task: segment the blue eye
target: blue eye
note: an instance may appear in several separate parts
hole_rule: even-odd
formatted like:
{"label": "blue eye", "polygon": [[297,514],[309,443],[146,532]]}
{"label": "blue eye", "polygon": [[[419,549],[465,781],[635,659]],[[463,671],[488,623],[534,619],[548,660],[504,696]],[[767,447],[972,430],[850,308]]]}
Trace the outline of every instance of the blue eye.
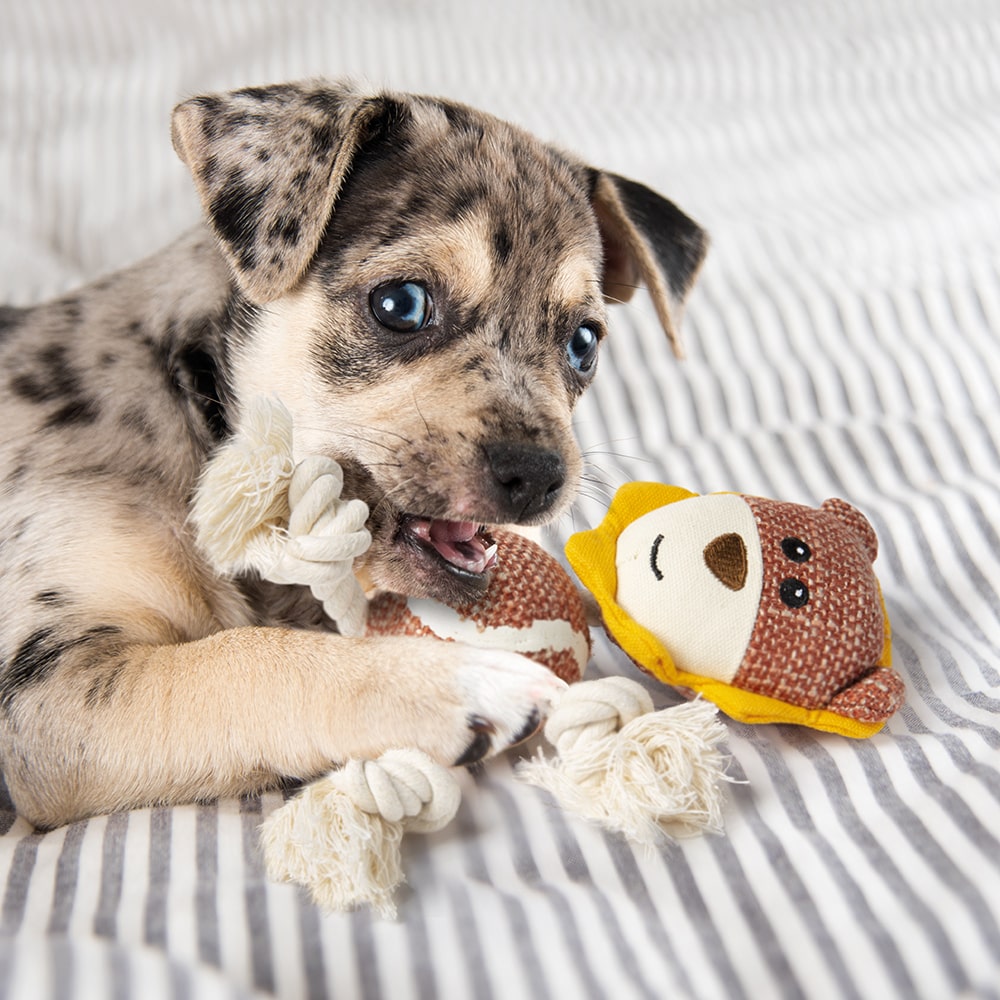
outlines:
{"label": "blue eye", "polygon": [[396,332],[413,332],[421,330],[429,323],[431,316],[431,300],[427,289],[414,281],[389,282],[379,286],[372,291],[369,299],[371,312],[381,325]]}
{"label": "blue eye", "polygon": [[567,345],[567,355],[570,363],[574,369],[585,374],[590,372],[596,363],[598,350],[599,338],[598,333],[590,326],[585,324],[578,327],[574,332]]}

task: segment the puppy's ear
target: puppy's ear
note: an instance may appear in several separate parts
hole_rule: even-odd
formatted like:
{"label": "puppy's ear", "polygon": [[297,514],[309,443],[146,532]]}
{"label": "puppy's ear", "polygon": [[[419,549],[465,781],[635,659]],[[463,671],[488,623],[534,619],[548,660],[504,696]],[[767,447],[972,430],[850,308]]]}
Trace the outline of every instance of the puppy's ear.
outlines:
{"label": "puppy's ear", "polygon": [[682,355],[678,330],[683,303],[697,275],[708,248],[708,235],[671,202],[639,183],[607,172],[594,172],[592,202],[599,226],[604,250],[604,295],[608,302],[627,302],[639,284],[645,284],[650,293],[659,319],[677,357]]}
{"label": "puppy's ear", "polygon": [[383,97],[362,97],[346,86],[318,83],[255,88],[193,98],[175,107],[172,120],[172,141],[179,156],[191,170],[204,210],[245,294],[256,303],[268,302],[289,290],[299,281],[314,255],[355,152],[392,105],[398,111],[398,99]]}

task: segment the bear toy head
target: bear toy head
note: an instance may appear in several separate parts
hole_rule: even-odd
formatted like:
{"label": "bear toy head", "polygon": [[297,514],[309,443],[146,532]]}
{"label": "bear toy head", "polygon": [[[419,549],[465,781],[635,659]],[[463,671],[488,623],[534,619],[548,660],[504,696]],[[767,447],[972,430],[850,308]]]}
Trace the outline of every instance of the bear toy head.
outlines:
{"label": "bear toy head", "polygon": [[833,499],[816,508],[735,493],[697,495],[671,486],[637,483],[621,488],[600,528],[573,536],[566,550],[571,563],[600,606],[608,632],[639,665],[662,680],[698,691],[742,721],[789,721],[855,736],[871,735],[902,702],[902,680],[889,667],[889,629],[879,585],[871,566],[879,550],[875,532],[863,514],[845,501]]}

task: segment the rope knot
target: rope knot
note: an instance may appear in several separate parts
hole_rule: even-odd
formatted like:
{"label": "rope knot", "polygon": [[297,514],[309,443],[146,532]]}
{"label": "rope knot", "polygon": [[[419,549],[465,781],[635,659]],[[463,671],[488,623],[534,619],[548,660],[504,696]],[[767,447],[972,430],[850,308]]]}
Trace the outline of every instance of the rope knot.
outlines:
{"label": "rope knot", "polygon": [[614,676],[572,686],[566,692],[546,724],[544,732],[547,740],[562,753],[570,752],[581,743],[604,741],[634,719],[653,711],[653,701],[645,689],[627,678]]}
{"label": "rope knot", "polygon": [[443,828],[456,815],[462,794],[455,776],[419,750],[392,750],[373,761],[349,761],[344,767],[313,782],[268,817],[261,826],[261,841],[267,873],[272,880],[295,882],[308,887],[315,902],[328,910],[346,910],[367,903],[381,916],[391,918],[396,914],[392,893],[403,880],[400,845],[404,830],[429,833]]}
{"label": "rope knot", "polygon": [[330,776],[331,782],[340,787],[363,813],[380,816],[388,822],[401,824],[405,830],[416,832],[435,832],[449,823],[457,811],[460,801],[460,790],[453,775],[418,749],[389,750],[376,760],[350,761],[344,768]]}

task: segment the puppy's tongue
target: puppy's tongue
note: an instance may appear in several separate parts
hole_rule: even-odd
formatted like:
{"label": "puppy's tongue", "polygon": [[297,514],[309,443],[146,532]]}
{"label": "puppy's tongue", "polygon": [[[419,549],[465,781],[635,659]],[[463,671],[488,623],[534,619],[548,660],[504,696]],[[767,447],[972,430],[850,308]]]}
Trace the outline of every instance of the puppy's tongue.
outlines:
{"label": "puppy's tongue", "polygon": [[497,545],[484,533],[482,526],[473,522],[417,518],[410,518],[406,529],[417,538],[435,550],[444,560],[460,569],[473,573],[481,574],[492,568],[496,562]]}

